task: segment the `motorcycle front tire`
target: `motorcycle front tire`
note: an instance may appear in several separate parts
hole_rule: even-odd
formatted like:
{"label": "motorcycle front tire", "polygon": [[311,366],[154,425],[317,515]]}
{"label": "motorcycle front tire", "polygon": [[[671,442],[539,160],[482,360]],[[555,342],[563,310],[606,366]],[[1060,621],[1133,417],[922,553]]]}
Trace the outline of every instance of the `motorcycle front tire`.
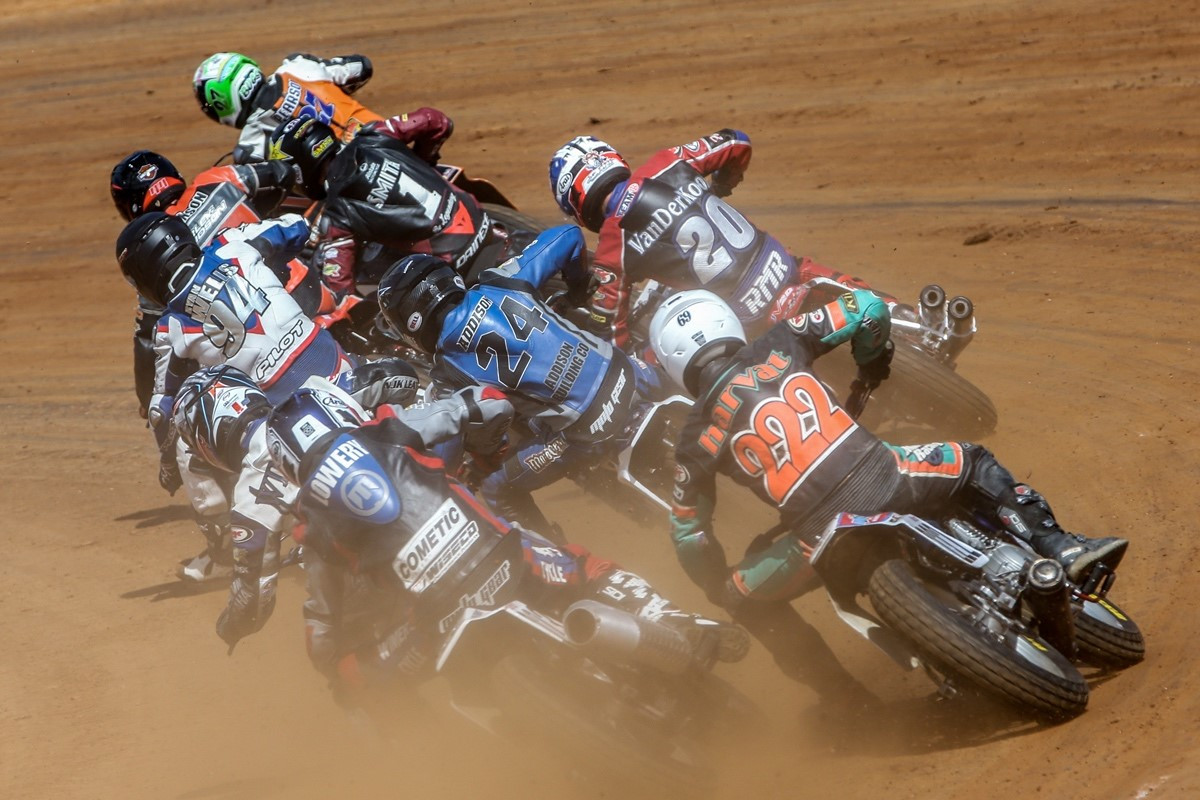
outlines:
{"label": "motorcycle front tire", "polygon": [[1069,660],[1039,638],[1011,632],[1001,639],[976,627],[965,612],[968,608],[954,608],[926,587],[907,562],[895,558],[885,562],[876,569],[869,580],[868,593],[876,612],[887,625],[906,637],[936,669],[966,682],[990,697],[1001,700],[1046,720],[1059,721],[1076,716],[1086,710],[1089,686]]}

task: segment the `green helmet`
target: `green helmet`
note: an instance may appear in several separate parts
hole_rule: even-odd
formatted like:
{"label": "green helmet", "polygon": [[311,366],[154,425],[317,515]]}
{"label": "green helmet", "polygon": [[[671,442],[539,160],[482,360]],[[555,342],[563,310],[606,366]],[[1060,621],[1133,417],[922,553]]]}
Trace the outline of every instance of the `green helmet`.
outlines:
{"label": "green helmet", "polygon": [[241,129],[244,125],[251,108],[251,103],[263,82],[263,73],[255,61],[239,53],[224,52],[214,54],[201,63],[194,74],[194,93],[202,109],[212,120]]}

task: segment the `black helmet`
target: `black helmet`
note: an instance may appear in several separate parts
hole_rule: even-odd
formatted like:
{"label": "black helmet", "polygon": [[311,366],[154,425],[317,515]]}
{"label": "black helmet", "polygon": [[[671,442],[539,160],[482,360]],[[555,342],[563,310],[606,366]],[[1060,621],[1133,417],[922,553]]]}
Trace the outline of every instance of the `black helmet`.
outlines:
{"label": "black helmet", "polygon": [[174,165],[164,157],[149,150],[138,150],[116,164],[112,170],[110,184],[112,198],[119,213],[127,222],[147,211],[163,211],[182,195],[186,188],[186,183]]}
{"label": "black helmet", "polygon": [[177,217],[161,212],[150,212],[137,217],[124,228],[118,237],[116,245],[116,257],[125,279],[145,297],[163,306],[183,285],[183,280],[173,280],[177,275],[189,277],[194,270],[180,269],[187,262],[198,263],[203,253],[186,223]]}
{"label": "black helmet", "polygon": [[268,160],[287,160],[292,164],[297,184],[309,198],[316,200],[324,198],[326,193],[324,183],[324,167],[334,157],[338,150],[336,137],[329,126],[310,117],[292,119],[278,126],[271,134]]}
{"label": "black helmet", "polygon": [[465,295],[465,285],[461,277],[449,263],[430,255],[416,254],[404,257],[391,266],[381,279],[377,292],[380,311],[375,324],[387,335],[401,339],[429,353],[435,352],[438,335],[439,313],[445,306],[458,304]]}

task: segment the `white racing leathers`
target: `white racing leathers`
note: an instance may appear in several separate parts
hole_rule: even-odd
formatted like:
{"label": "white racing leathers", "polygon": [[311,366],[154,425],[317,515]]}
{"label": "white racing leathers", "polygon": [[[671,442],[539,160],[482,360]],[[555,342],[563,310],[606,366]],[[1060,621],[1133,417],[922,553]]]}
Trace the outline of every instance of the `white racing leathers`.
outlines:
{"label": "white racing leathers", "polygon": [[315,324],[288,293],[271,265],[281,268],[303,248],[309,231],[303,218],[294,214],[225,231],[203,250],[203,256],[187,284],[168,301],[166,313],[160,318],[156,338],[156,371],[150,421],[155,425],[154,412],[168,416],[175,391],[190,371],[188,361],[204,366],[227,364],[248,374],[275,404],[288,396],[312,374],[333,378],[353,365],[330,334]]}

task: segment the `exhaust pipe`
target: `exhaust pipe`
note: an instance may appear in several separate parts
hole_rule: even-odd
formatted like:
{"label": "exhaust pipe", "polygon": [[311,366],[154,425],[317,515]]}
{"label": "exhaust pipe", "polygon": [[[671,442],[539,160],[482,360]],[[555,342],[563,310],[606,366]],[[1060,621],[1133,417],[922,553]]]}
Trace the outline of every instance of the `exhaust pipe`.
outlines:
{"label": "exhaust pipe", "polygon": [[1073,659],[1076,654],[1074,623],[1070,600],[1070,591],[1065,580],[1065,570],[1056,560],[1041,557],[1030,562],[1026,576],[1027,585],[1023,595],[1038,621],[1039,631],[1044,639],[1067,658]]}
{"label": "exhaust pipe", "polygon": [[940,334],[946,329],[946,294],[942,287],[936,284],[930,284],[923,288],[919,296],[919,317],[922,324],[927,328]]}
{"label": "exhaust pipe", "polygon": [[694,661],[694,649],[684,634],[663,624],[643,619],[610,606],[591,600],[575,602],[564,614],[564,626],[568,641],[603,660],[616,661],[633,661],[669,674],[682,674]]}
{"label": "exhaust pipe", "polygon": [[969,298],[960,295],[955,297],[948,302],[946,308],[948,318],[947,337],[941,348],[945,358],[949,363],[953,363],[957,357],[970,342],[975,332],[973,309],[973,303]]}

